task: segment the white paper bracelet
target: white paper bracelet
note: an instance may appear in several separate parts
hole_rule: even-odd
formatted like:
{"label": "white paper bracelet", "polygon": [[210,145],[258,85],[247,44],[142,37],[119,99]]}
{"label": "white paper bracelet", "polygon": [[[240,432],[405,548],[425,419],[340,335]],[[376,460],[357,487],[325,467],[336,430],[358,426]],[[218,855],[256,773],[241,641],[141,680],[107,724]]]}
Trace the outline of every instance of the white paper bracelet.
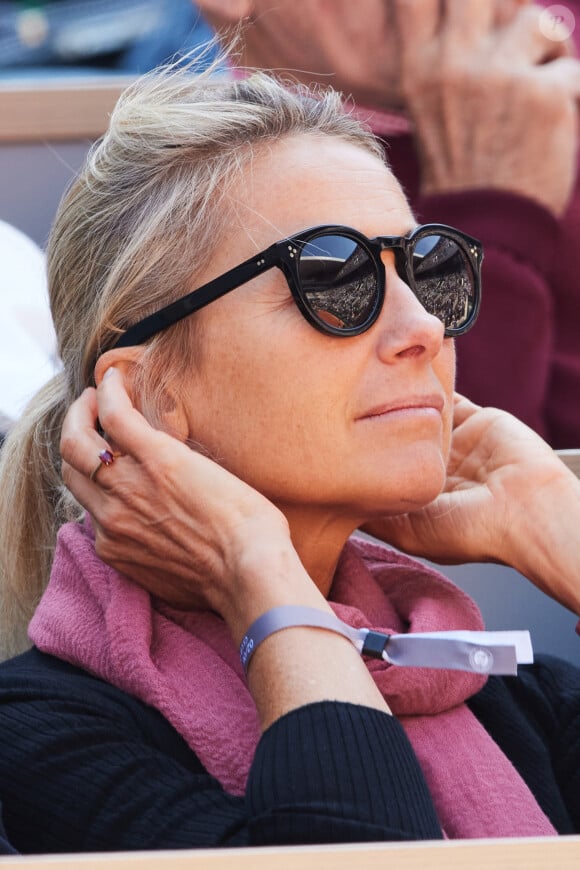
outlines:
{"label": "white paper bracelet", "polygon": [[422,633],[388,634],[364,628],[356,629],[340,620],[333,614],[313,608],[290,605],[275,608],[265,613],[252,623],[240,645],[240,658],[246,673],[253,654],[260,644],[271,634],[290,627],[315,627],[339,633],[351,641],[360,654],[383,660],[393,665],[458,670],[487,674],[517,675],[517,665],[534,662],[529,631],[466,631],[460,630]]}

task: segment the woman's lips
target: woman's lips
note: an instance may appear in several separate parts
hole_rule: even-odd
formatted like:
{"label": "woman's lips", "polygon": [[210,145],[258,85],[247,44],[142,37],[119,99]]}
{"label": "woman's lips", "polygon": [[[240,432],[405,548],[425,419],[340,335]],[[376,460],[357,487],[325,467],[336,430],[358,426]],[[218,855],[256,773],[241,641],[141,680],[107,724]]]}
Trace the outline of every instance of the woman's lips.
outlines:
{"label": "woman's lips", "polygon": [[358,419],[361,420],[366,420],[388,416],[406,416],[431,415],[440,417],[445,404],[444,398],[438,394],[426,395],[401,398],[374,407],[363,413]]}

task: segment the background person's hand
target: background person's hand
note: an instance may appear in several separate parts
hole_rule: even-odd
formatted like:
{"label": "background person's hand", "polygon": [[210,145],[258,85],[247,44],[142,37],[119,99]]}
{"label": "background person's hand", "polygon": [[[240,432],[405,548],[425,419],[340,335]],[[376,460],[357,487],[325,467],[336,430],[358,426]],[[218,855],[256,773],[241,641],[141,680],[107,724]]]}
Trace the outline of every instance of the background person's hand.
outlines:
{"label": "background person's hand", "polygon": [[423,193],[430,194],[479,188],[506,190],[532,198],[558,216],[564,212],[575,180],[578,140],[577,101],[580,95],[580,62],[569,56],[570,48],[567,42],[555,40],[542,30],[539,23],[541,8],[525,3],[496,4],[487,0],[447,0],[443,20],[437,4],[424,0],[393,0],[401,43],[400,74],[404,102],[414,124],[421,163]]}
{"label": "background person's hand", "polygon": [[429,505],[416,512],[376,520],[364,526],[364,531],[411,554],[442,563],[482,562],[491,561],[510,565],[529,577],[539,588],[574,611],[580,613],[580,543],[577,532],[580,525],[580,483],[542,439],[512,415],[494,408],[482,408],[456,394],[453,432],[446,485],[442,494]]}

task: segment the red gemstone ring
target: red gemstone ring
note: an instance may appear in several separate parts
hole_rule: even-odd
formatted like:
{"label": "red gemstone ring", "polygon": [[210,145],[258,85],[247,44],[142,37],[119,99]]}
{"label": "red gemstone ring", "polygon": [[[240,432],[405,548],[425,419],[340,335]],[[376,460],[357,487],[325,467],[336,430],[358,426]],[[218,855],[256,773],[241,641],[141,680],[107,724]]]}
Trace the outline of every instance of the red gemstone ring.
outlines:
{"label": "red gemstone ring", "polygon": [[109,449],[103,449],[98,453],[99,462],[98,464],[89,475],[91,481],[95,481],[97,474],[103,466],[108,466],[112,465],[119,454],[115,454]]}

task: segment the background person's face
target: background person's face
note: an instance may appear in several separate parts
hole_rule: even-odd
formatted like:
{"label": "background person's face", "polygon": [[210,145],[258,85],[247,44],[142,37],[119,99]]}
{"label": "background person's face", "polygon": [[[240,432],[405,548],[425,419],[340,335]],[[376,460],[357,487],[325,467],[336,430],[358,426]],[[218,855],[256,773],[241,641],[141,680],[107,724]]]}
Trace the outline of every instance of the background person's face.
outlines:
{"label": "background person's face", "polygon": [[[443,325],[424,310],[406,284],[396,274],[392,252],[384,252],[387,294],[382,312],[372,329],[357,337],[339,338],[318,333],[299,313],[281,271],[274,269],[225,296],[197,314],[201,347],[200,370],[189,373],[183,386],[191,437],[203,444],[214,458],[287,511],[305,510],[349,518],[355,525],[367,517],[386,512],[401,512],[434,499],[443,485],[450,436],[454,362],[453,341],[443,338]],[[406,233],[415,222],[396,180],[382,162],[356,146],[328,137],[304,136],[289,137],[258,153],[231,194],[236,217],[206,273],[195,281],[200,285],[274,242],[307,227],[325,223],[350,225],[369,236]]]}

